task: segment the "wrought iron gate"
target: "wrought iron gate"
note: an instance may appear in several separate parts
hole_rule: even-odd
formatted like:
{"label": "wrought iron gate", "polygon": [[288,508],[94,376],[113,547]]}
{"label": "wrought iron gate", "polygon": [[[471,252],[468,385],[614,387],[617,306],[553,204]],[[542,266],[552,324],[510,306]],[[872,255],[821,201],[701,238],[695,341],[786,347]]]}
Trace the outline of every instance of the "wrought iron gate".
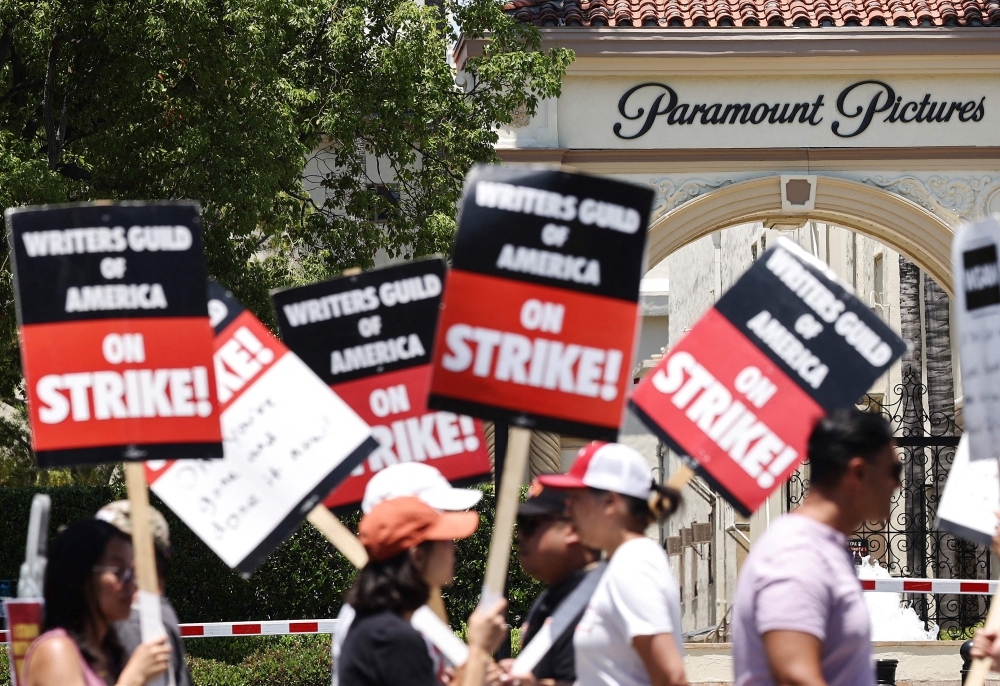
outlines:
{"label": "wrought iron gate", "polygon": [[[942,415],[928,416],[923,406],[927,386],[903,383],[895,388],[898,400],[887,406],[877,398],[866,395],[858,407],[883,414],[896,430],[896,443],[902,450],[901,458],[904,464],[903,486],[893,499],[892,514],[888,522],[866,522],[855,535],[854,540],[886,568],[892,576],[919,578],[942,578],[989,579],[991,566],[989,550],[936,528],[937,509],[955,454],[961,431],[952,418]],[[926,624],[936,623],[942,632],[955,639],[965,636],[968,629],[982,622],[988,609],[988,598],[984,596],[907,594],[910,604]],[[787,507],[790,511],[800,504],[808,487],[808,462],[793,476],[786,487]]]}

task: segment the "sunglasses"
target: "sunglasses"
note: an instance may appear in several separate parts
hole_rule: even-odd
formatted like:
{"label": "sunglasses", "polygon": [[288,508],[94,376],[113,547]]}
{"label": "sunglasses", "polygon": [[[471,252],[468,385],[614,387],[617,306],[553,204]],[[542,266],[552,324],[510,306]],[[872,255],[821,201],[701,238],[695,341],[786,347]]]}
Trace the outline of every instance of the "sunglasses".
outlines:
{"label": "sunglasses", "polygon": [[135,573],[133,567],[113,566],[95,566],[92,571],[99,573],[112,573],[120,584],[125,585],[131,584],[135,579]]}

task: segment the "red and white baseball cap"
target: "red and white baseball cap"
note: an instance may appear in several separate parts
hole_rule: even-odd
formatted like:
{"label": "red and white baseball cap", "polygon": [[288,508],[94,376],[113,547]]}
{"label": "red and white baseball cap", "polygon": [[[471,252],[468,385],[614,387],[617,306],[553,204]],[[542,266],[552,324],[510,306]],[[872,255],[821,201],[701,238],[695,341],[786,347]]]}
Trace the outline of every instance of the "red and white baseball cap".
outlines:
{"label": "red and white baseball cap", "polygon": [[556,489],[567,489],[592,488],[609,491],[645,500],[649,498],[653,483],[650,467],[645,457],[633,448],[617,443],[594,442],[581,449],[570,471],[565,474],[540,475],[538,481],[544,486]]}

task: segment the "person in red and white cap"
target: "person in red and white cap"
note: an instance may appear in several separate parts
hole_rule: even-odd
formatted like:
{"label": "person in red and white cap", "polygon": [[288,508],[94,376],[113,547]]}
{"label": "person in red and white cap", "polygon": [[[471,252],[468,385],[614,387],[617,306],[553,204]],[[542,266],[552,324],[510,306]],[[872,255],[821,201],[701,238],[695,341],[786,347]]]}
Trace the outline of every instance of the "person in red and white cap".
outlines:
{"label": "person in red and white cap", "polygon": [[671,515],[681,502],[678,491],[654,483],[647,460],[637,451],[622,444],[596,442],[582,449],[568,474],[539,476],[539,480],[545,487],[569,490],[568,513],[584,545],[604,551],[609,564],[596,588],[574,634],[577,682],[584,685],[631,686],[679,686],[687,683],[684,668],[679,591],[664,550],[644,533],[650,524]]}
{"label": "person in red and white cap", "polygon": [[[438,682],[423,636],[409,624],[413,613],[427,602],[431,586],[449,586],[454,576],[454,540],[471,536],[478,526],[479,516],[474,512],[439,512],[414,496],[383,500],[362,517],[359,527],[359,537],[369,555],[369,561],[360,571],[347,599],[357,614],[345,638],[338,669],[340,682],[352,686],[436,686]],[[484,673],[491,654],[499,645],[504,635],[506,600],[499,600],[490,608],[476,610],[468,620],[469,657],[464,670],[460,670],[452,682],[456,686],[472,686],[477,673]]]}

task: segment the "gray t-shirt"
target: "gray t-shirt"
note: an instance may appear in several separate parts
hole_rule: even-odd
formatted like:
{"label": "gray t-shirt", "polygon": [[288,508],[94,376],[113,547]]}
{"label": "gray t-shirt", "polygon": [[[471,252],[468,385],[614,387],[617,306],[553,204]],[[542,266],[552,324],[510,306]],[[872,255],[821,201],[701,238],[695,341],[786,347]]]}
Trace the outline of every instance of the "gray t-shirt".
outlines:
{"label": "gray t-shirt", "polygon": [[[162,621],[167,633],[172,650],[170,658],[170,671],[173,676],[176,686],[192,686],[192,679],[186,663],[184,646],[181,638],[178,618],[175,609],[166,597],[161,596],[161,605]],[[114,627],[124,650],[126,662],[141,642],[140,618],[137,608],[133,606],[129,619],[114,623]]]}
{"label": "gray t-shirt", "polygon": [[753,546],[740,572],[734,607],[732,643],[736,686],[774,685],[763,644],[762,634],[777,630],[797,631],[815,636],[823,642],[822,674],[829,686],[873,686],[875,682],[869,617],[845,535],[807,516],[790,514],[777,519]]}

